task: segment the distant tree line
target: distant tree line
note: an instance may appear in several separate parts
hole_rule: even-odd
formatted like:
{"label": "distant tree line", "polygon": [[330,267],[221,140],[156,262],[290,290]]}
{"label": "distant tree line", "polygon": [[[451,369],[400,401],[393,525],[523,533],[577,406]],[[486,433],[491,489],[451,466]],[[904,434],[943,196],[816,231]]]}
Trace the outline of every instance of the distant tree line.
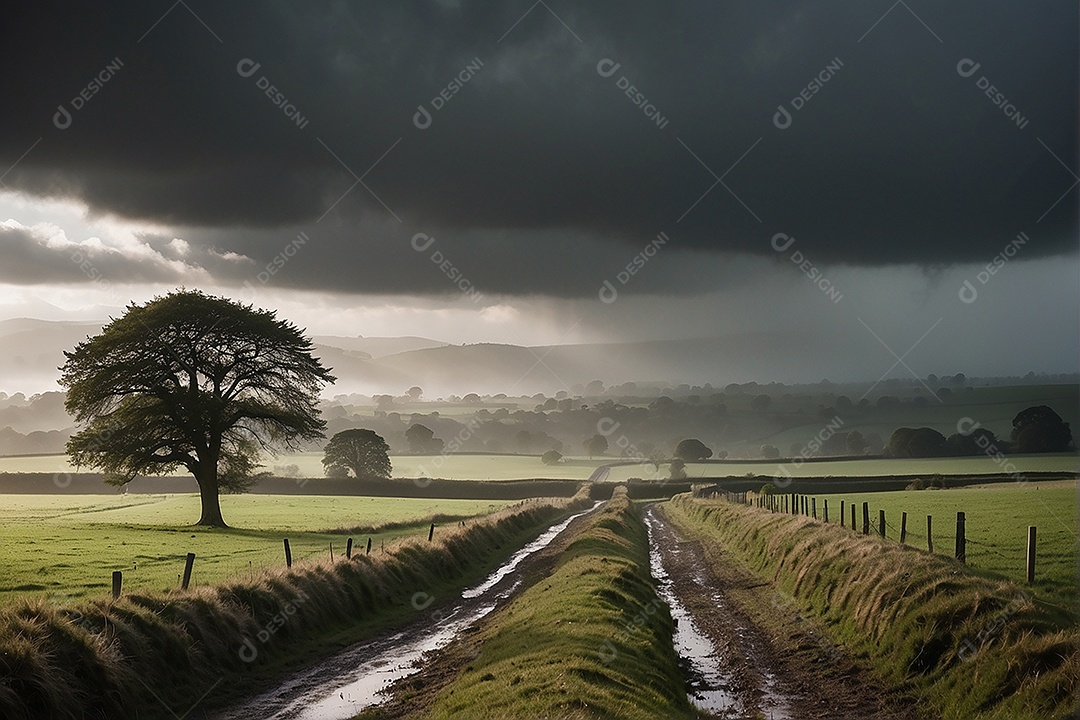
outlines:
{"label": "distant tree line", "polygon": [[890,437],[887,449],[888,455],[898,458],[913,458],[959,456],[974,456],[996,451],[1003,453],[1032,453],[1065,452],[1072,450],[1072,436],[1070,427],[1053,409],[1044,405],[1028,407],[1014,417],[1009,440],[1000,439],[989,429],[979,426],[973,421],[948,437],[929,427],[912,428],[904,427],[898,428]]}

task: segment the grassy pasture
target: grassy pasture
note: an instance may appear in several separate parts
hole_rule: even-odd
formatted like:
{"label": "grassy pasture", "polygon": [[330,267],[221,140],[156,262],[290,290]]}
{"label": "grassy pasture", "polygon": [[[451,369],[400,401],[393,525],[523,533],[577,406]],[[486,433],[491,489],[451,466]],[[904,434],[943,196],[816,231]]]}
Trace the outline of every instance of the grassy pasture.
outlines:
{"label": "grassy pasture", "polygon": [[863,501],[869,503],[871,532],[877,533],[879,510],[886,510],[886,537],[898,541],[902,512],[908,512],[907,545],[926,550],[926,515],[933,515],[933,536],[935,553],[952,557],[955,550],[956,512],[963,511],[966,518],[966,557],[968,566],[979,573],[1022,583],[1025,579],[1026,538],[1028,525],[1037,525],[1036,581],[1032,588],[1038,597],[1075,611],[1080,584],[1077,577],[1077,484],[1070,481],[1003,483],[954,489],[867,493],[817,496],[818,516],[823,517],[823,499],[829,499],[830,523],[838,523],[841,499],[846,503],[846,522],[850,523],[850,503],[856,503],[858,524],[861,531]]}
{"label": "grassy pasture", "polygon": [[[539,456],[525,455],[485,455],[459,454],[442,456],[394,455],[390,457],[393,477],[416,478],[420,477],[465,480],[507,480],[540,478],[585,480],[600,466],[619,459],[610,457],[586,458],[567,457],[556,466],[542,464]],[[75,469],[64,455],[0,457],[0,473],[75,473]],[[265,460],[263,470],[270,470],[276,466],[298,465],[301,477],[323,478],[322,451],[291,454]]]}
{"label": "grassy pasture", "polygon": [[[862,459],[796,463],[719,461],[687,464],[688,477],[758,476],[827,477],[859,476],[995,474],[1014,471],[1002,467],[988,456],[971,457],[912,459]],[[394,477],[417,478],[440,478],[460,480],[516,480],[537,478],[587,480],[600,466],[627,462],[628,458],[612,454],[597,458],[567,457],[555,466],[544,465],[536,455],[509,455],[457,454],[444,456],[390,456]],[[75,471],[63,455],[0,457],[0,473],[70,473]],[[1019,472],[1080,472],[1080,460],[1073,454],[1009,456],[1007,460]],[[282,456],[265,462],[267,471],[276,466],[298,465],[302,477],[324,477],[321,451]],[[662,463],[658,471],[650,464],[614,465],[608,479],[621,482],[633,477],[648,479],[668,478],[669,467]]]}
{"label": "grassy pasture", "polygon": [[[22,595],[44,594],[62,603],[72,598],[96,597],[109,591],[112,570],[123,570],[125,590],[163,590],[177,586],[187,552],[196,553],[192,584],[206,585],[255,573],[266,567],[284,565],[282,538],[289,538],[294,561],[328,555],[331,541],[337,555],[345,552],[346,535],[333,529],[403,524],[374,534],[374,549],[383,541],[407,535],[426,536],[428,519],[437,514],[465,519],[514,504],[508,501],[355,497],[246,495],[222,497],[223,515],[233,527],[226,530],[191,527],[199,513],[199,496],[192,494],[174,495],[0,495],[0,543],[5,549],[5,561],[0,567],[0,604]],[[362,552],[368,536],[357,534],[354,541]]]}
{"label": "grassy pasture", "polygon": [[[790,477],[874,477],[904,475],[958,475],[997,474],[1013,471],[1005,469],[988,456],[905,459],[881,458],[794,463],[788,462],[719,462],[687,463],[686,470],[689,478],[735,476]],[[1077,472],[1080,468],[1076,455],[1047,455],[1008,456],[1007,461],[1020,473],[1053,472]],[[663,463],[658,472],[649,464],[611,467],[609,479],[613,481],[624,481],[632,476],[647,479],[662,479],[668,476],[669,468]]]}

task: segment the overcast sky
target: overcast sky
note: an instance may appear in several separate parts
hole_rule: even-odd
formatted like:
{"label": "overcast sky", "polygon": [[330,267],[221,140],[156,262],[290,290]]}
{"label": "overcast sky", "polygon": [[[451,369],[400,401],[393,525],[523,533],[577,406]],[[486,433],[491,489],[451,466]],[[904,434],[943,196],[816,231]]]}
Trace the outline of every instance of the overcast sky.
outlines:
{"label": "overcast sky", "polygon": [[426,335],[450,342],[566,343],[817,330],[866,352],[838,363],[861,379],[875,380],[901,357],[893,376],[963,371],[972,374],[1076,371],[1078,346],[1077,5],[1058,2],[792,2],[573,3],[563,0],[535,2],[164,2],[36,3],[4,11],[0,129],[0,317],[103,318],[117,308],[184,284],[271,307],[317,334]]}

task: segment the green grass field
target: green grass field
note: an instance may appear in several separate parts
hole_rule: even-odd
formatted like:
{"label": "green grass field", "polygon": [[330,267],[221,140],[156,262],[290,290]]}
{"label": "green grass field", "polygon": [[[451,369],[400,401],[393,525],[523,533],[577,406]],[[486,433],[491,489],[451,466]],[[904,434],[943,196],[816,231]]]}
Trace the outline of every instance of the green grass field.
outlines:
{"label": "green grass field", "polygon": [[[420,477],[465,480],[508,480],[542,478],[587,480],[597,467],[619,459],[610,457],[586,458],[567,457],[556,466],[545,465],[538,456],[508,455],[481,455],[462,454],[441,456],[390,456],[393,477],[415,478]],[[0,473],[76,473],[64,455],[0,457]],[[267,459],[263,469],[270,470],[276,466],[298,465],[301,477],[325,477],[321,452],[309,452]],[[83,472],[91,472],[90,468],[84,468]]]}
{"label": "green grass field", "polygon": [[846,522],[850,525],[850,502],[856,502],[858,523],[861,531],[863,501],[869,503],[871,532],[877,532],[880,508],[886,511],[886,536],[898,541],[902,512],[908,512],[907,544],[926,550],[926,515],[933,516],[934,553],[952,556],[955,550],[956,513],[961,510],[966,515],[967,565],[976,571],[1020,583],[1025,582],[1025,567],[1027,526],[1037,526],[1036,581],[1033,588],[1037,595],[1060,606],[1076,608],[1079,585],[1077,575],[1077,484],[1069,481],[1050,482],[1003,483],[954,489],[889,492],[817,496],[818,516],[823,517],[823,500],[828,498],[831,524],[839,521],[840,500],[845,502]]}
{"label": "green grass field", "polygon": [[[0,495],[0,543],[5,549],[5,561],[0,567],[0,604],[20,595],[44,594],[60,602],[107,593],[113,570],[123,570],[125,590],[138,588],[160,590],[177,586],[187,552],[197,553],[192,582],[203,586],[271,565],[284,565],[283,538],[289,538],[294,561],[327,554],[333,541],[336,554],[345,552],[346,535],[331,531],[336,528],[381,526],[390,523],[414,523],[374,534],[374,549],[383,541],[409,534],[427,535],[427,519],[438,514],[462,518],[479,515],[513,504],[506,501],[311,496],[234,495],[222,497],[223,515],[232,528],[225,530],[192,527],[199,514],[199,498],[193,494],[174,495]],[[362,552],[368,536],[357,536],[354,541]]]}
{"label": "green grass field", "polygon": [[[758,463],[724,462],[688,463],[686,469],[688,478],[733,476],[794,477],[873,477],[903,475],[957,475],[998,474],[1010,472],[987,456],[911,459],[864,459],[795,463]],[[1011,456],[1006,459],[1019,473],[1054,472],[1080,472],[1080,462],[1076,455],[1048,455]],[[609,476],[611,481],[624,481],[632,476],[647,479],[662,479],[668,477],[668,466],[662,464],[658,472],[650,465],[634,465],[613,467]]]}
{"label": "green grass field", "polygon": [[[688,477],[747,476],[837,477],[855,476],[994,474],[1013,471],[985,456],[972,457],[920,459],[877,459],[792,463],[709,462],[687,464]],[[596,458],[568,457],[555,466],[544,465],[537,456],[510,455],[459,455],[441,456],[391,456],[394,477],[421,477],[466,480],[510,480],[539,478],[587,480],[602,465],[626,462],[626,458],[610,455]],[[44,456],[0,457],[0,473],[65,473],[74,471],[63,455]],[[1074,454],[1010,456],[1006,460],[1020,472],[1080,472],[1080,459]],[[267,461],[266,470],[276,466],[298,465],[301,477],[323,477],[322,453],[313,452],[283,456]],[[663,479],[668,477],[669,467],[662,463],[658,472],[650,463],[612,466],[609,477],[613,481],[624,481],[632,477],[647,479]]]}

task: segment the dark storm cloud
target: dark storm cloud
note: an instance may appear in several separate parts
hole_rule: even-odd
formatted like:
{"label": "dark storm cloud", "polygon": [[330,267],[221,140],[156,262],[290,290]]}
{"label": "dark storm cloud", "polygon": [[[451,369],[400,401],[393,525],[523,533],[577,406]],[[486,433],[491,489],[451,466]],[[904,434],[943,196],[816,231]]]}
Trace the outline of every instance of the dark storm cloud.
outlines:
{"label": "dark storm cloud", "polygon": [[[272,263],[299,228],[313,241],[276,280],[282,283],[364,291],[446,291],[446,272],[419,267],[409,240],[420,231],[436,236],[459,271],[490,291],[590,294],[662,230],[676,247],[773,255],[770,238],[785,232],[816,262],[857,264],[987,262],[1020,230],[1030,234],[1029,257],[1065,252],[1075,245],[1077,125],[1077,7],[1066,3],[906,3],[802,3],[778,7],[716,2],[547,4],[450,2],[322,3],[207,3],[42,4],[9,12],[0,51],[6,69],[0,84],[7,109],[0,118],[0,170],[5,187],[43,195],[78,197],[96,211],[183,226],[187,240],[252,256],[258,269]],[[631,82],[647,100],[648,114],[619,87]],[[607,78],[597,70],[605,58],[620,64]],[[989,84],[1000,90],[1002,103],[984,94]],[[259,87],[269,83],[281,94],[271,98]]]}

